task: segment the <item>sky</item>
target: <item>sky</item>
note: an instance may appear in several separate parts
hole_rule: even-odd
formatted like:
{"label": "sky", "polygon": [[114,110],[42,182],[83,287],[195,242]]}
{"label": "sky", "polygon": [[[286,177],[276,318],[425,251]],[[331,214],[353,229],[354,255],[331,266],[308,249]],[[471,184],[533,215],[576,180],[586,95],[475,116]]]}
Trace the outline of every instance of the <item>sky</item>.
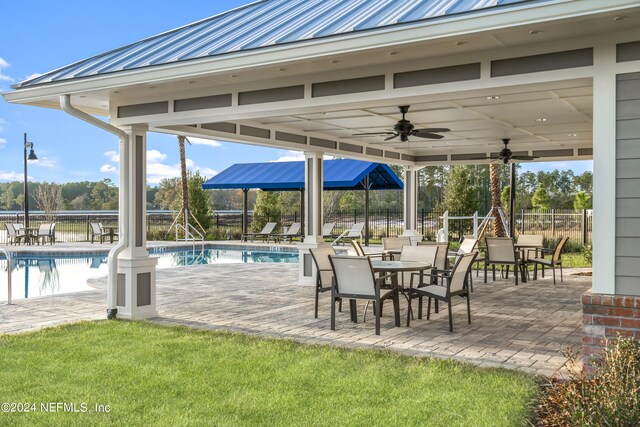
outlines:
{"label": "sky", "polygon": [[[177,3],[153,0],[112,0],[108,2],[88,2],[84,0],[63,0],[53,1],[35,0],[26,11],[23,2],[3,1],[0,11],[5,18],[0,26],[0,92],[10,91],[10,86],[35,74],[47,72],[68,64],[251,2],[247,0],[225,0],[221,1],[183,0]],[[43,182],[97,181],[108,178],[116,183],[118,166],[117,159],[118,142],[114,136],[72,117],[61,111],[6,103],[0,97],[0,182],[23,180],[23,150],[24,132],[33,144],[38,160],[29,162],[28,169],[29,180]],[[227,142],[190,138],[192,145],[187,146],[187,165],[190,170],[200,170],[201,174],[210,177],[235,163],[296,160],[302,160],[302,153]],[[162,178],[179,177],[179,155],[176,136],[148,133],[148,183],[155,186]],[[574,162],[523,163],[522,171],[572,169],[577,174],[592,169],[592,161]]]}

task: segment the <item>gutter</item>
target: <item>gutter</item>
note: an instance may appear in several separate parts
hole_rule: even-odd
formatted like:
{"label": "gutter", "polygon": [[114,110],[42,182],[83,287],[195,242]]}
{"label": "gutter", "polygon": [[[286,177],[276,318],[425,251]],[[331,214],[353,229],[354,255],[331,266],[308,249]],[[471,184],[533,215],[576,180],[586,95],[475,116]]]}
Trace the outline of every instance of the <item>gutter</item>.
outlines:
{"label": "gutter", "polygon": [[67,94],[60,96],[60,105],[65,112],[88,123],[115,135],[119,138],[120,152],[120,177],[119,206],[119,243],[109,252],[108,259],[107,313],[107,318],[112,319],[116,318],[117,312],[117,286],[118,264],[118,255],[122,252],[129,246],[128,237],[129,219],[127,213],[129,209],[128,195],[129,181],[129,174],[127,166],[128,162],[128,151],[129,137],[127,133],[116,127],[84,112],[73,107],[71,103],[71,96]]}

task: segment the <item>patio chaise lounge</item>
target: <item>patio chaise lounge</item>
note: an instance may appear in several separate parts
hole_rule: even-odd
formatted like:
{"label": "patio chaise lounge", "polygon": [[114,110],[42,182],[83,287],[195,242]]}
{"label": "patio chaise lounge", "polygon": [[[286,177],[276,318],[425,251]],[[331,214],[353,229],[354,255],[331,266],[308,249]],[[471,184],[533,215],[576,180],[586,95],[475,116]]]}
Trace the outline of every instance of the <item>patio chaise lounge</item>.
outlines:
{"label": "patio chaise lounge", "polygon": [[323,238],[328,238],[332,239],[338,236],[334,236],[332,233],[334,226],[335,228],[335,223],[325,223],[323,226],[322,230],[322,234]]}
{"label": "patio chaise lounge", "polygon": [[287,229],[286,229],[284,233],[280,234],[274,234],[273,236],[276,240],[280,241],[284,241],[288,240],[292,242],[294,237],[301,238],[300,229],[301,231],[301,226],[300,222],[295,222]]}
{"label": "patio chaise lounge", "polygon": [[260,238],[268,242],[271,237],[276,237],[272,234],[278,224],[275,222],[268,222],[259,233],[249,233],[243,234],[241,240],[246,242],[250,238],[252,242],[255,238]]}
{"label": "patio chaise lounge", "polygon": [[353,225],[351,229],[345,231],[338,236],[332,243],[333,244],[339,243],[342,239],[362,239],[362,232],[364,228],[365,224],[363,223],[357,223]]}

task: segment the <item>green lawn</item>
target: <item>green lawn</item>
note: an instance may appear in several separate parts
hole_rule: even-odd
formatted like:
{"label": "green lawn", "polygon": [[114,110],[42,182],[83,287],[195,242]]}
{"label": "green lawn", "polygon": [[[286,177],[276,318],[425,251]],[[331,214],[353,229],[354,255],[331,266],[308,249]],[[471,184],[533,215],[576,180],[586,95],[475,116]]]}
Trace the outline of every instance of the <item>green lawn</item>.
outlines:
{"label": "green lawn", "polygon": [[534,379],[524,374],[500,369],[480,369],[466,364],[434,359],[418,359],[380,351],[361,351],[299,344],[284,340],[267,340],[244,335],[162,326],[144,322],[105,321],[80,323],[27,334],[0,336],[0,401],[9,402],[67,402],[110,405],[111,413],[0,413],[0,425],[93,425],[97,424],[182,426],[187,425],[260,425],[333,426],[337,425],[522,426],[529,420],[538,389]]}

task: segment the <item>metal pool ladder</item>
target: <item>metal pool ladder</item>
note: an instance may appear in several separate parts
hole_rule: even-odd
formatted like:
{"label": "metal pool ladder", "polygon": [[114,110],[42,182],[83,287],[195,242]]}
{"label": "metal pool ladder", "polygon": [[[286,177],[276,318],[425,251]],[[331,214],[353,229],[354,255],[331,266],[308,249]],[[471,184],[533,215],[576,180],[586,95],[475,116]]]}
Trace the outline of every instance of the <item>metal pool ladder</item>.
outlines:
{"label": "metal pool ladder", "polygon": [[7,300],[7,304],[12,304],[12,260],[11,256],[9,252],[2,248],[0,248],[0,253],[2,253],[5,257],[7,261],[7,281],[8,287]]}

